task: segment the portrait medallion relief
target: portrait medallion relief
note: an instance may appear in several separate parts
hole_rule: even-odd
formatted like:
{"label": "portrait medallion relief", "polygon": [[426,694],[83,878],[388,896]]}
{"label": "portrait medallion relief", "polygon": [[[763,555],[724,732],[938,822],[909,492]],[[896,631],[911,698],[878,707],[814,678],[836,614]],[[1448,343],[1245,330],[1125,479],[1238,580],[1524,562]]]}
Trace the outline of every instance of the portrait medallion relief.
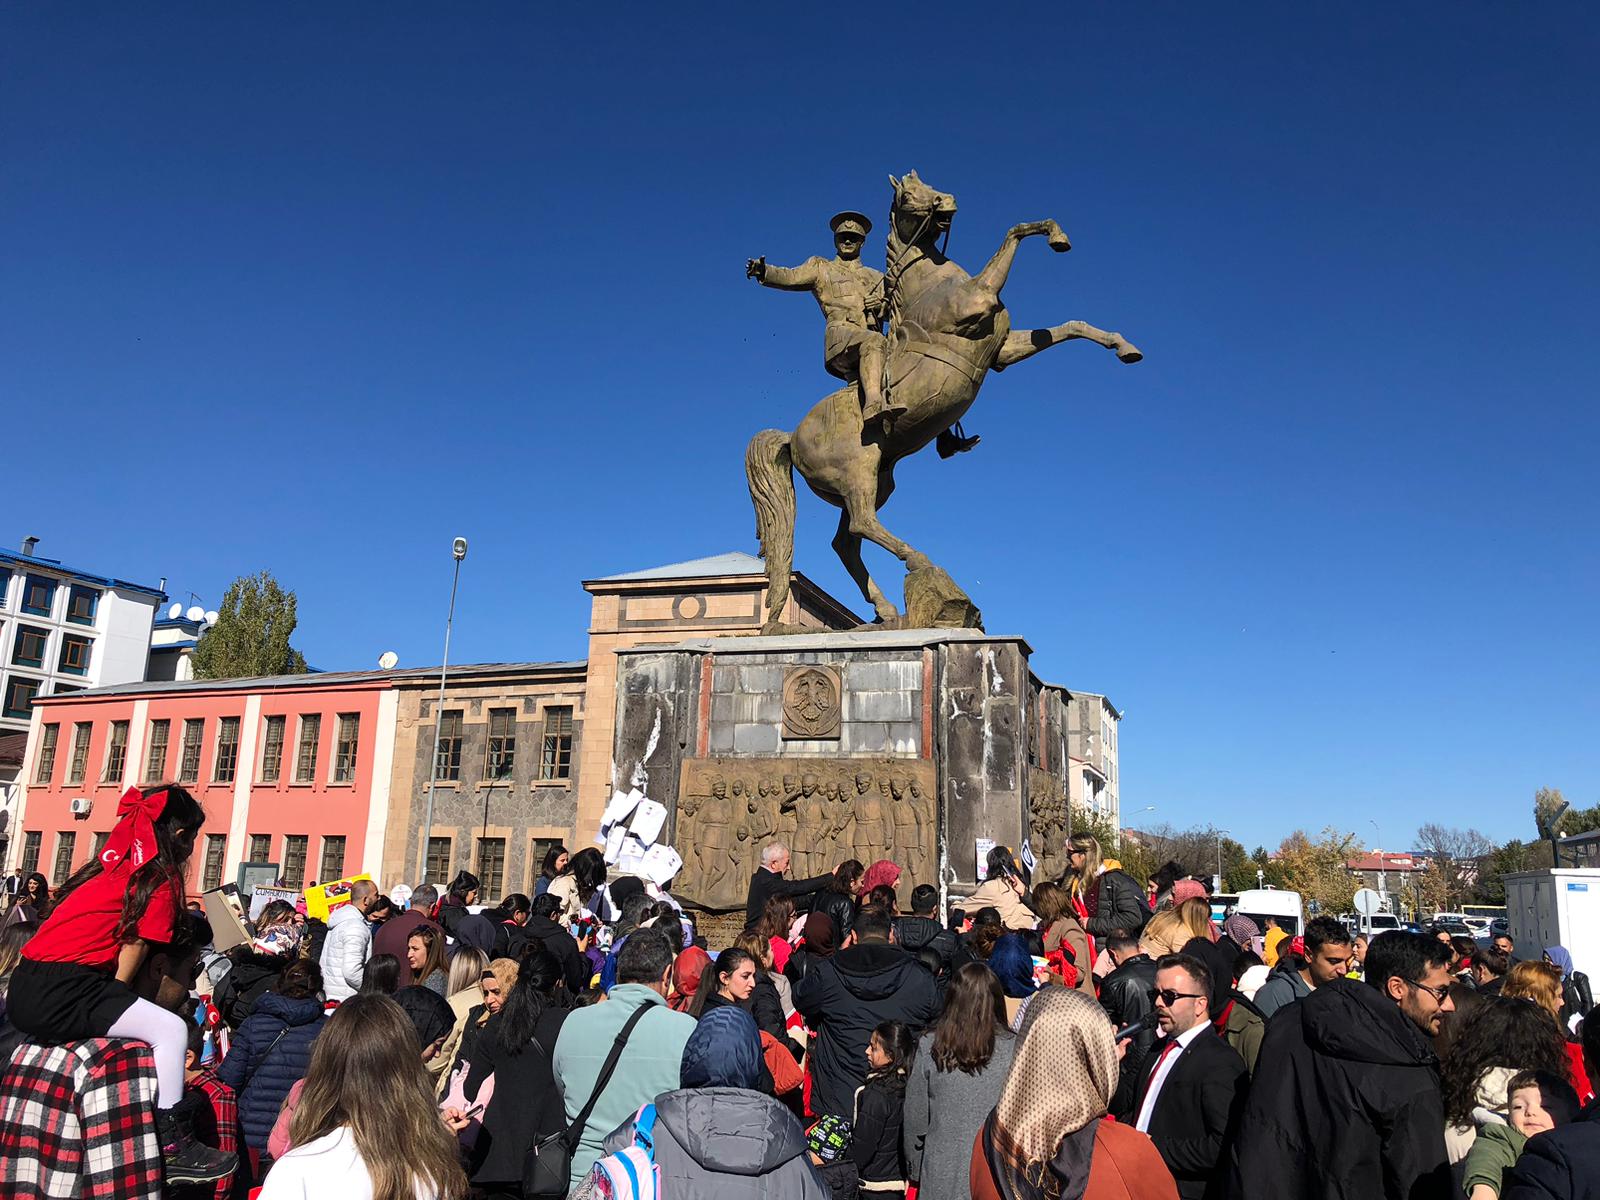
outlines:
{"label": "portrait medallion relief", "polygon": [[790,670],[786,677],[783,692],[783,737],[787,739],[818,740],[834,739],[840,737],[842,688],[839,672],[833,667],[803,666]]}

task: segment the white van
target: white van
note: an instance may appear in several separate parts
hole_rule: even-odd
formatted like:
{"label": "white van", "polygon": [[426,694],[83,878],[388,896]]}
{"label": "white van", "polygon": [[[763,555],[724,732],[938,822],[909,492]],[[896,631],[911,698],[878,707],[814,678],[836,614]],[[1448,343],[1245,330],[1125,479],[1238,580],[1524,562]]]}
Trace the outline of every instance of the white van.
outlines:
{"label": "white van", "polygon": [[1300,934],[1304,927],[1304,915],[1301,895],[1295,891],[1268,888],[1247,890],[1240,893],[1234,911],[1251,918],[1259,929],[1265,934],[1267,917],[1276,918],[1279,927],[1292,936]]}

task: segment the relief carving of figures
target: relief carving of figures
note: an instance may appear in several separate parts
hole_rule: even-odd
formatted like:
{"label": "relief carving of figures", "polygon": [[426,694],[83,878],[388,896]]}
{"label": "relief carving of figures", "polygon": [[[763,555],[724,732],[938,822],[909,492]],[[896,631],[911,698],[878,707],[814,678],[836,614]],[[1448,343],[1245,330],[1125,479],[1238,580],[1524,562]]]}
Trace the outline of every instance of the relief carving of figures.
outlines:
{"label": "relief carving of figures", "polygon": [[887,857],[904,869],[898,890],[902,907],[908,906],[911,887],[922,882],[936,883],[937,823],[932,801],[937,776],[933,763],[925,760],[824,758],[759,759],[727,757],[684,761],[677,801],[676,844],[686,863],[674,890],[680,897],[710,909],[740,908],[763,846],[776,839],[791,847],[791,877],[800,878],[826,873],[847,857],[867,863]]}
{"label": "relief carving of figures", "polygon": [[1067,862],[1064,853],[1064,844],[1068,828],[1067,803],[1061,781],[1043,770],[1031,768],[1029,774],[1029,827],[1030,845],[1038,864],[1034,872],[1035,880],[1056,879],[1066,870]]}

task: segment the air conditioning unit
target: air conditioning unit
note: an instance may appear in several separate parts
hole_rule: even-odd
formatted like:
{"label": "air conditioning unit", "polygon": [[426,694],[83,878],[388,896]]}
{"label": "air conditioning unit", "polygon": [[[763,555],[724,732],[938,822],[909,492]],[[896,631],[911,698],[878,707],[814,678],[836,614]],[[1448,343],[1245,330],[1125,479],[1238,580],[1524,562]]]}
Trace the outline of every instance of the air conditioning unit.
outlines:
{"label": "air conditioning unit", "polygon": [[89,815],[92,807],[92,801],[87,798],[82,797],[74,798],[70,803],[70,811],[75,816],[81,817]]}

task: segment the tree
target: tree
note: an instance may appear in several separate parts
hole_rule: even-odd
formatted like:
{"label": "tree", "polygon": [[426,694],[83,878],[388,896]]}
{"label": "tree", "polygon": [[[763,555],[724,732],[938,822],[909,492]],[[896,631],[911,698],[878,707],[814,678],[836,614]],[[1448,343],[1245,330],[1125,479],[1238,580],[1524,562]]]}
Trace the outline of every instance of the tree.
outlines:
{"label": "tree", "polygon": [[220,618],[201,635],[192,659],[196,678],[207,679],[255,677],[305,673],[307,668],[304,657],[290,646],[289,639],[297,625],[295,592],[283,590],[270,573],[263,571],[256,575],[237,578],[230,586],[218,611]]}
{"label": "tree", "polygon": [[1479,879],[1485,863],[1496,847],[1476,829],[1462,830],[1428,822],[1418,829],[1414,844],[1421,855],[1429,860],[1430,868],[1421,880],[1424,904],[1436,905],[1435,911],[1455,911]]}
{"label": "tree", "polygon": [[1345,864],[1359,848],[1355,836],[1329,827],[1314,842],[1304,831],[1298,830],[1284,839],[1274,860],[1281,874],[1281,886],[1299,892],[1308,909],[1331,914],[1350,910],[1355,884]]}
{"label": "tree", "polygon": [[1565,802],[1564,798],[1559,788],[1540,787],[1535,793],[1534,802],[1534,818],[1536,831],[1539,837],[1548,838],[1552,832],[1551,823],[1556,813]]}

